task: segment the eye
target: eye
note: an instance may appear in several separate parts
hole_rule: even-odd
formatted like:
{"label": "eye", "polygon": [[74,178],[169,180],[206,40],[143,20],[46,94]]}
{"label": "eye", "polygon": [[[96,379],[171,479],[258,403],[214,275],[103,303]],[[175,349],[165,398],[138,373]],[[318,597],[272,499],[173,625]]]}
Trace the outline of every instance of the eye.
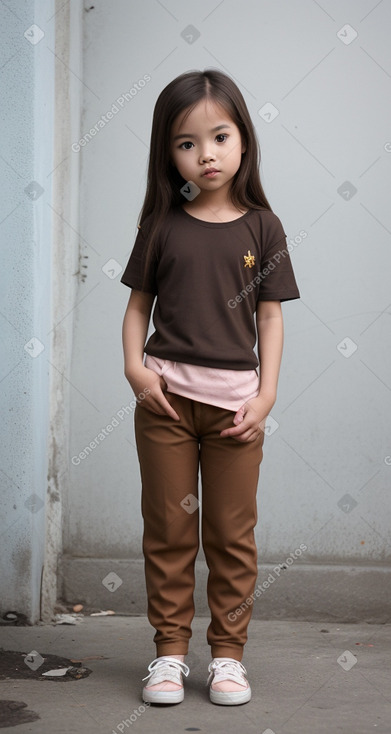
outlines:
{"label": "eye", "polygon": [[225,142],[225,139],[229,138],[227,134],[219,134],[216,136],[216,140],[218,138],[224,138],[224,140],[220,140],[217,142]]}
{"label": "eye", "polygon": [[190,150],[192,148],[183,148],[183,146],[187,146],[188,145],[193,146],[193,143],[190,141],[186,141],[180,145],[179,148],[182,149],[186,150]]}

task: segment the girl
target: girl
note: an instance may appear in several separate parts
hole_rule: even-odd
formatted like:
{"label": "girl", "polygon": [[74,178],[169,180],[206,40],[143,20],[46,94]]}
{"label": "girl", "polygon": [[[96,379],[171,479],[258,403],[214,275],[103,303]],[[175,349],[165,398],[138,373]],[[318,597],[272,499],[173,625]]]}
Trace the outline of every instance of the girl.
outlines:
{"label": "girl", "polygon": [[[160,93],[154,110],[146,194],[135,244],[121,281],[132,289],[123,324],[125,375],[139,399],[135,411],[135,431],[142,483],[143,544],[149,621],[155,629],[156,657],[149,665],[142,700],[152,703],[177,703],[184,699],[183,677],[190,673],[185,661],[194,613],[194,568],[199,545],[199,508],[202,512],[202,543],[209,571],[207,593],[212,618],[206,634],[212,655],[207,683],[211,702],[226,705],[243,704],[251,699],[251,690],[242,661],[257,574],[257,551],[253,535],[257,519],[256,493],[263,448],[265,420],[275,402],[283,342],[282,302],[300,297],[288,252],[283,227],[267,201],[259,176],[260,153],[256,134],[241,92],[230,78],[216,69],[181,74]],[[145,345],[151,311],[156,297],[153,319],[155,330]],[[198,470],[202,480],[202,506],[198,499]],[[258,338],[259,370],[254,346]]]}

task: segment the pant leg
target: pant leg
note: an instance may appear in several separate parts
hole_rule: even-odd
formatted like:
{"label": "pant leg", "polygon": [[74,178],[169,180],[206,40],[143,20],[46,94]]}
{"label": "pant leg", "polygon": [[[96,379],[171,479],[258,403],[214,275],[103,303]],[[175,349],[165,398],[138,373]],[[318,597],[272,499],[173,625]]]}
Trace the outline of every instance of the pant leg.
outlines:
{"label": "pant leg", "polygon": [[198,476],[199,458],[199,442],[193,431],[192,400],[166,392],[166,396],[182,420],[178,422],[166,415],[158,415],[140,405],[135,406],[135,431],[142,483],[142,493],[141,504],[144,523],[143,544],[149,621],[156,631],[154,638],[158,656],[173,654],[186,654],[191,633],[191,623],[194,616],[194,602],[193,598],[195,578],[194,565],[199,546]]}
{"label": "pant leg", "polygon": [[212,657],[231,657],[240,661],[247,638],[247,628],[252,614],[252,604],[246,605],[239,616],[233,612],[253,594],[257,578],[257,550],[254,535],[254,528],[257,522],[257,510],[256,497],[260,463],[263,457],[264,432],[255,442],[241,443],[230,437],[223,438],[219,436],[220,431],[233,425],[233,412],[210,406],[203,405],[203,430],[201,439],[200,454],[202,481],[202,541],[209,572],[207,588],[209,606],[211,611],[211,622],[207,631],[207,640],[211,647]]}

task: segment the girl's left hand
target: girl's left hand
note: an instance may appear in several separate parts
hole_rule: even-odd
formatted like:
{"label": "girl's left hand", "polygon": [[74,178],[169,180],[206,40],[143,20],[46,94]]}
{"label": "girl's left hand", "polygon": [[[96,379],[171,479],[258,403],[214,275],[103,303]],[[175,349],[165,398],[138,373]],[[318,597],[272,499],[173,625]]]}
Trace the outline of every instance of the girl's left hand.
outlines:
{"label": "girl's left hand", "polygon": [[248,442],[255,441],[261,434],[264,430],[266,419],[275,401],[271,398],[264,396],[260,393],[257,397],[251,399],[242,406],[237,412],[234,417],[233,421],[235,428],[224,429],[220,434],[221,437],[231,437],[240,442]]}

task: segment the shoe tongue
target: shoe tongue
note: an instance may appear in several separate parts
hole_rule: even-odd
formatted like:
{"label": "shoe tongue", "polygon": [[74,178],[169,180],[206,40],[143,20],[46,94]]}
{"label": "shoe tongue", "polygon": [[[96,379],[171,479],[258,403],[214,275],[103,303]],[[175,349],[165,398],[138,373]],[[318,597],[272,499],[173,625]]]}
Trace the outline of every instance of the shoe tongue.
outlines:
{"label": "shoe tongue", "polygon": [[176,655],[162,655],[162,657],[158,659],[161,660],[165,660],[170,663],[171,662],[179,663],[183,663],[184,661],[176,657]]}
{"label": "shoe tongue", "polygon": [[218,658],[214,658],[215,661],[220,662],[226,661],[233,662],[240,662],[232,658],[226,658],[220,657]]}

